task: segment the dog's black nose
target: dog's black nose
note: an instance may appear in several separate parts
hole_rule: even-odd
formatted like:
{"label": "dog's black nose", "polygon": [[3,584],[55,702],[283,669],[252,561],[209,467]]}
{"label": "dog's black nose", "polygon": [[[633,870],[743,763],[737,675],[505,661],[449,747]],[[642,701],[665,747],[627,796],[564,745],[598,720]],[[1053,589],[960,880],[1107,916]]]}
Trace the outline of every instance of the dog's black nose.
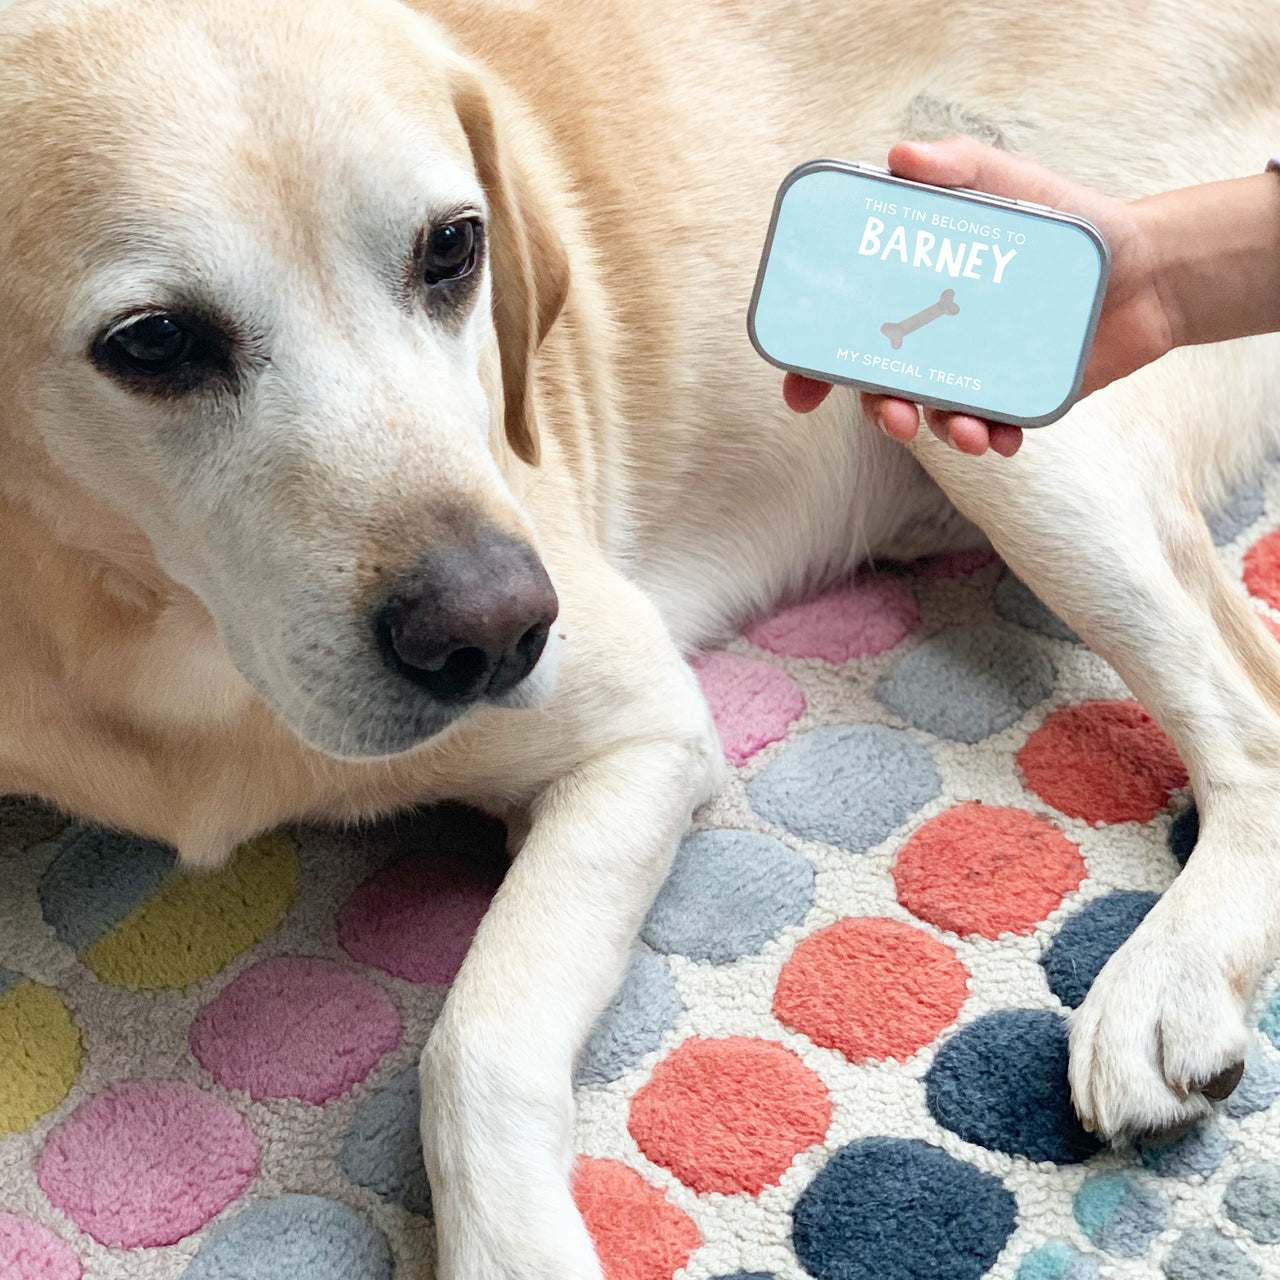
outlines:
{"label": "dog's black nose", "polygon": [[532,547],[504,533],[485,531],[466,546],[453,546],[431,555],[408,580],[375,611],[374,633],[384,664],[442,702],[456,703],[505,692],[524,679],[538,662],[558,611],[558,596]]}

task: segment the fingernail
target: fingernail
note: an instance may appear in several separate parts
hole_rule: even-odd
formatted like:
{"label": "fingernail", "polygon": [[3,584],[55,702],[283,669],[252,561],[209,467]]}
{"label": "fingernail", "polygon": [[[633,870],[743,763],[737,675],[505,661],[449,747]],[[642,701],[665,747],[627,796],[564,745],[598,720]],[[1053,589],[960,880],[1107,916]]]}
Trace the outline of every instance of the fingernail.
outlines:
{"label": "fingernail", "polygon": [[876,414],[874,418],[874,426],[883,434],[888,435],[887,427],[884,419],[881,414]]}

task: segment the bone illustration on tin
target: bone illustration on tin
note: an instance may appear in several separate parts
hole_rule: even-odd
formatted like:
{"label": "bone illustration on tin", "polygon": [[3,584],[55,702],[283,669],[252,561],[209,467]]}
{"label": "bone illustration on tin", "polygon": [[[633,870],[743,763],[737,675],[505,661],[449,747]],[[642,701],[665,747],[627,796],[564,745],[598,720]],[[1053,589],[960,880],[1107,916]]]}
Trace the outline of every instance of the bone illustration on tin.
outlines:
{"label": "bone illustration on tin", "polygon": [[881,326],[881,332],[890,339],[893,350],[901,349],[903,337],[944,315],[956,315],[961,310],[954,300],[954,290],[949,288],[944,290],[937,302],[900,322],[887,322]]}

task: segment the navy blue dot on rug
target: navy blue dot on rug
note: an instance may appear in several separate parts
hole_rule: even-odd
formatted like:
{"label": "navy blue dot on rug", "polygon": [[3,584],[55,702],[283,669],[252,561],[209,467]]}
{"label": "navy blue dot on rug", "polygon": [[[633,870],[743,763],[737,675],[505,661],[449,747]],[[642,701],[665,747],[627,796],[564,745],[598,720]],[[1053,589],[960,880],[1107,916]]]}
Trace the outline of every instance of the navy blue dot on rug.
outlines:
{"label": "navy blue dot on rug", "polygon": [[1167,1223],[1168,1209],[1163,1197],[1152,1187],[1127,1173],[1106,1173],[1086,1179],[1073,1199],[1073,1214],[1082,1231],[1099,1248],[1129,1258],[1141,1257]]}
{"label": "navy blue dot on rug", "polygon": [[1180,867],[1185,866],[1199,839],[1199,819],[1197,807],[1193,804],[1189,808],[1180,813],[1172,822],[1168,836],[1168,843],[1170,850]]}
{"label": "navy blue dot on rug", "polygon": [[317,1196],[290,1194],[275,1200],[257,1203],[212,1230],[183,1274],[183,1280],[337,1280],[393,1280],[392,1252],[382,1231],[347,1206]]}
{"label": "navy blue dot on rug", "polygon": [[828,726],[809,732],[746,786],[749,801],[759,816],[800,836],[861,853],[878,844],[940,792],[941,780],[929,753],[905,732],[876,725]]}
{"label": "navy blue dot on rug", "polygon": [[1038,1247],[1023,1259],[1016,1276],[1016,1280],[1100,1280],[1100,1267],[1096,1256],[1081,1252],[1061,1242],[1054,1241]]}
{"label": "navy blue dot on rug", "polygon": [[419,1075],[416,1065],[405,1068],[360,1104],[343,1138],[337,1157],[338,1167],[351,1183],[372,1190],[380,1199],[400,1205],[410,1213],[425,1216],[431,1214],[431,1194],[424,1166],[419,1128],[421,1108]]}
{"label": "navy blue dot on rug", "polygon": [[1229,544],[1263,515],[1265,508],[1262,473],[1231,494],[1221,508],[1205,518],[1214,542],[1218,546]]}
{"label": "navy blue dot on rug", "polygon": [[1057,676],[1053,663],[1023,635],[989,628],[954,628],[937,635],[907,654],[879,684],[878,697],[885,707],[915,727],[952,741],[975,743],[1007,727],[1050,694]]}
{"label": "navy blue dot on rug", "polygon": [[1184,1232],[1174,1241],[1163,1263],[1163,1269],[1169,1280],[1262,1280],[1262,1273],[1237,1244],[1214,1231],[1206,1229],[1197,1229]]}
{"label": "navy blue dot on rug", "polygon": [[956,1159],[935,1146],[916,1140],[876,1137],[854,1142],[837,1151],[800,1196],[793,1211],[793,1246],[800,1263],[815,1280],[979,1280],[994,1263],[1016,1227],[1015,1198],[998,1178]]}
{"label": "navy blue dot on rug", "polygon": [[1268,1109],[1280,1096],[1280,1066],[1273,1057],[1256,1050],[1248,1055],[1240,1082],[1221,1106],[1228,1116],[1238,1119]]}
{"label": "navy blue dot on rug", "polygon": [[1158,900],[1159,894],[1139,891],[1121,890],[1092,901],[1068,919],[1040,960],[1050,988],[1062,1003],[1071,1008],[1079,1008],[1096,977],[1112,954],[1127,940]]}
{"label": "navy blue dot on rug", "polygon": [[711,1279],[713,1280],[776,1280],[775,1276],[771,1273],[755,1272],[739,1272],[729,1275],[718,1276]]}
{"label": "navy blue dot on rug", "polygon": [[176,852],[171,846],[95,826],[77,825],[66,830],[57,842],[58,851],[41,880],[39,890],[43,918],[63,943],[79,951],[120,923],[138,904],[158,890],[176,864]]}
{"label": "navy blue dot on rug", "polygon": [[801,923],[813,904],[814,874],[811,862],[774,838],[750,831],[718,829],[697,833],[685,839],[679,847],[670,872],[641,929],[641,937],[656,950],[718,965],[758,951],[784,927]]}
{"label": "navy blue dot on rug", "polygon": [[617,1079],[637,1065],[644,1056],[658,1048],[665,1033],[674,1023],[683,1008],[674,980],[663,958],[646,951],[636,950],[631,953],[620,987],[598,1020],[578,1059],[574,1076],[574,1085],[604,1084]]}
{"label": "navy blue dot on rug", "polygon": [[1056,639],[1079,643],[1079,636],[1054,613],[1018,578],[1007,571],[997,587],[994,600],[996,613],[1005,620]]}
{"label": "navy blue dot on rug", "polygon": [[1227,1216],[1261,1243],[1272,1244],[1280,1243],[1280,1166],[1268,1163],[1258,1163],[1247,1167],[1232,1180],[1224,1193],[1223,1207]]}
{"label": "navy blue dot on rug", "polygon": [[25,980],[24,974],[0,966],[0,997]]}
{"label": "navy blue dot on rug", "polygon": [[927,1106],[937,1121],[967,1141],[989,1148],[1038,1161],[1071,1164],[1090,1158],[1102,1145],[1082,1127],[1072,1107],[1068,1077],[1068,1032],[1064,1019],[1048,1010],[1007,1010],[986,1015],[960,1031],[942,1047],[925,1077]]}
{"label": "navy blue dot on rug", "polygon": [[1193,1176],[1209,1177],[1219,1168],[1229,1149],[1230,1145],[1221,1125],[1213,1121],[1206,1121],[1197,1125],[1186,1134],[1171,1141],[1140,1141],[1138,1150],[1143,1166],[1163,1177],[1186,1178]]}

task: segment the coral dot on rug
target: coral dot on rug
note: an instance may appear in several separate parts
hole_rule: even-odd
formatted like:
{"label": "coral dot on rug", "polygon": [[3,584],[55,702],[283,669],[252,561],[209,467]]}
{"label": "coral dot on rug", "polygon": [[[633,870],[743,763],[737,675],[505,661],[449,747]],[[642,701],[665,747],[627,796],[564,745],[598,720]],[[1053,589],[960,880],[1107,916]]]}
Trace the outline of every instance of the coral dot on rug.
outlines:
{"label": "coral dot on rug", "polygon": [[783,967],[775,989],[773,1009],[779,1020],[825,1048],[837,1049],[850,1061],[895,1059],[902,1062],[927,1045],[954,1022],[966,998],[968,974],[952,950],[917,928],[889,919],[857,917],[840,921],[803,939]]}
{"label": "coral dot on rug", "polygon": [[877,725],[828,726],[806,733],[746,786],[748,798],[759,816],[804,838],[840,846],[852,852],[863,852],[884,840],[913,813],[937,795],[941,785],[938,771],[927,751],[904,732]]}
{"label": "coral dot on rug", "polygon": [[81,1280],[83,1268],[71,1247],[43,1226],[0,1210],[0,1275],[8,1280]]}
{"label": "coral dot on rug", "polygon": [[921,1141],[878,1137],[854,1142],[836,1152],[801,1195],[793,1211],[793,1243],[800,1263],[815,1280],[978,1280],[989,1270],[1016,1227],[1015,1198],[1000,1180]]}
{"label": "coral dot on rug", "polygon": [[692,1220],[633,1170],[615,1161],[579,1157],[573,1171],[573,1194],[596,1249],[606,1280],[668,1280],[684,1266],[702,1241]]}
{"label": "coral dot on rug", "polygon": [[245,1091],[253,1100],[293,1097],[316,1105],[341,1094],[365,1077],[384,1055],[399,1043],[402,1028],[399,1017],[389,998],[368,978],[322,958],[278,957],[259,962],[234,979],[199,1013],[188,1034],[192,1053],[221,1087]]}
{"label": "coral dot on rug", "polygon": [[1027,933],[1060,905],[1065,894],[1079,887],[1086,869],[1078,848],[1051,824],[1022,810],[967,803],[952,807],[917,830],[898,854],[893,873],[899,901],[917,917],[958,934],[977,934],[994,939],[1004,932]]}
{"label": "coral dot on rug", "polygon": [[1092,701],[1063,708],[1051,714],[1031,736],[1016,757],[1028,787],[1047,803],[1069,816],[1095,823],[1148,822],[1167,805],[1171,791],[1187,784],[1186,770],[1168,739],[1138,703]]}
{"label": "coral dot on rug", "polygon": [[348,1206],[313,1195],[287,1194],[274,1200],[258,1202],[217,1227],[203,1243],[182,1280],[393,1280],[393,1259],[384,1232]]}
{"label": "coral dot on rug", "polygon": [[734,765],[742,765],[765,746],[785,737],[789,728],[805,711],[805,697],[796,682],[777,666],[767,662],[726,653],[711,653],[693,661],[692,665],[713,716],[725,756]]}
{"label": "coral dot on rug", "polygon": [[986,1015],[962,1029],[940,1049],[925,1078],[927,1106],[937,1121],[966,1140],[996,1151],[1067,1165],[1085,1160],[1101,1149],[1101,1142],[1085,1131],[1074,1111],[1067,1077],[1068,1035],[1064,1019],[1048,1010],[1004,1010]]}
{"label": "coral dot on rug", "polygon": [[195,1231],[235,1200],[250,1183],[258,1163],[258,1144],[242,1117],[230,1106],[189,1085],[175,1081],[137,1080],[115,1085],[87,1100],[51,1133],[39,1157],[38,1182],[53,1205],[63,1210],[82,1230],[102,1244],[135,1248],[172,1244]]}
{"label": "coral dot on rug", "polygon": [[755,832],[725,829],[715,829],[693,834],[681,843],[667,878],[649,912],[640,932],[645,941],[657,950],[711,963],[726,963],[759,949],[785,926],[800,924],[813,902],[814,874],[811,862],[776,839]]}
{"label": "coral dot on rug", "polygon": [[638,1091],[631,1103],[628,1127],[643,1153],[697,1192],[757,1193],[778,1181],[797,1154],[823,1139],[831,1121],[832,1107],[823,1083],[793,1052],[771,1041],[737,1037],[723,1039],[687,1040],[657,1064],[649,1081]]}
{"label": "coral dot on rug", "polygon": [[1274,529],[1252,545],[1245,555],[1243,565],[1243,581],[1249,592],[1273,608],[1280,608],[1280,529]]}

